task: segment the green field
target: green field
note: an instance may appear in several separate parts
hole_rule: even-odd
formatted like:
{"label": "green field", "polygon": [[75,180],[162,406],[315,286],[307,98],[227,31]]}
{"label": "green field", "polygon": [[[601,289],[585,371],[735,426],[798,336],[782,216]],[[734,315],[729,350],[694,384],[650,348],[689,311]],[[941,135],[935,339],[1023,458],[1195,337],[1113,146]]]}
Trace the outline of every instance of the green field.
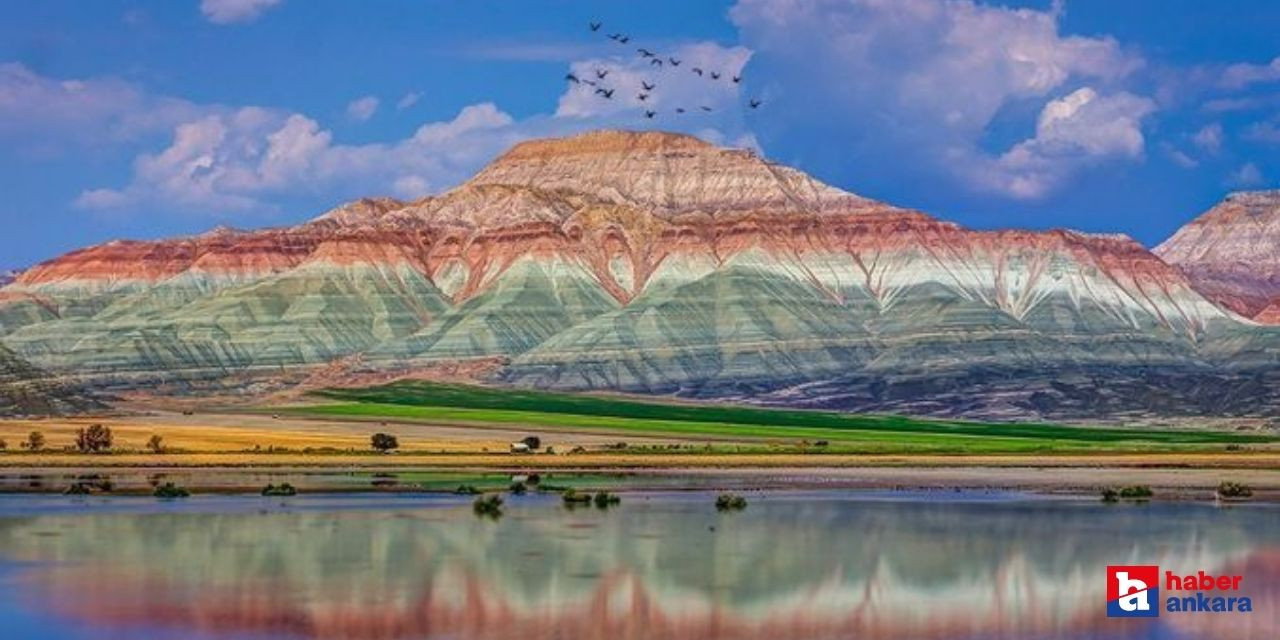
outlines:
{"label": "green field", "polygon": [[825,440],[830,452],[903,453],[1048,453],[1194,451],[1222,451],[1229,445],[1248,445],[1275,441],[1266,436],[1209,431],[1174,431],[1075,427],[1034,423],[991,423],[713,405],[666,404],[598,396],[419,382],[403,382],[363,389],[332,389],[315,393],[336,403],[281,410],[312,415],[399,419],[469,425],[542,427],[563,430],[663,436],[744,442],[730,450],[760,452]]}

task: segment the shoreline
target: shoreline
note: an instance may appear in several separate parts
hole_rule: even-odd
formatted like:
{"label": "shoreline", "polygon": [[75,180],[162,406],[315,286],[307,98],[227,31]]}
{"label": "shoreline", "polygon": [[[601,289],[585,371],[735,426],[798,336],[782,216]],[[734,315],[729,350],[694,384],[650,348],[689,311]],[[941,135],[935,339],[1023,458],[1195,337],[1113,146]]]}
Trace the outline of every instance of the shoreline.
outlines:
{"label": "shoreline", "polygon": [[1243,483],[1253,489],[1253,497],[1244,503],[1280,503],[1280,468],[1205,468],[1136,466],[958,465],[912,466],[825,466],[657,467],[579,466],[550,467],[515,464],[508,459],[508,464],[488,466],[430,466],[405,464],[368,467],[342,466],[276,465],[134,467],[93,465],[30,467],[0,467],[0,495],[44,495],[60,493],[72,484],[110,482],[114,490],[93,495],[149,495],[150,487],[163,480],[176,482],[199,494],[257,493],[267,484],[288,481],[305,494],[369,492],[450,493],[456,485],[485,482],[484,491],[504,490],[510,476],[535,474],[557,478],[575,478],[584,486],[620,491],[666,490],[681,491],[712,490],[763,491],[812,490],[878,491],[886,490],[953,492],[978,491],[1021,492],[1051,496],[1099,497],[1103,489],[1139,485],[1149,486],[1155,493],[1153,500],[1215,500],[1217,485],[1224,481]]}

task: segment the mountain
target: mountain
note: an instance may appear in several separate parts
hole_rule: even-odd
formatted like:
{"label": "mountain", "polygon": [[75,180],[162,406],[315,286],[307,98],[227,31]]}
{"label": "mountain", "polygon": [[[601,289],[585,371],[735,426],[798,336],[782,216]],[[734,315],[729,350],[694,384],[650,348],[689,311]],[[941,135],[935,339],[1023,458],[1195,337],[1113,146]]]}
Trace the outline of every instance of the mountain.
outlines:
{"label": "mountain", "polygon": [[1280,323],[1280,190],[1232,193],[1222,202],[1180,229],[1166,241],[1153,250],[1158,256],[1182,269],[1198,289],[1213,301],[1246,317],[1273,324]]}
{"label": "mountain", "polygon": [[6,348],[0,345],[0,416],[23,415],[43,415],[71,413],[102,407],[100,403],[49,377],[47,373],[37,369]]}
{"label": "mountain", "polygon": [[1243,323],[1202,296],[1187,275],[1126,237],[1064,231],[978,231],[845,192],[745,151],[719,148],[683,134],[606,131],[519,144],[453,191],[411,202],[374,198],[351,203],[298,226],[257,231],[219,229],[197,236],[150,242],[118,241],[83,249],[33,267],[0,292],[0,341],[29,361],[68,379],[110,388],[178,382],[193,390],[234,379],[280,379],[349,358],[366,370],[393,371],[482,362],[489,382],[575,390],[608,389],[802,406],[994,417],[1180,414],[1274,415],[1280,404],[1280,331]]}

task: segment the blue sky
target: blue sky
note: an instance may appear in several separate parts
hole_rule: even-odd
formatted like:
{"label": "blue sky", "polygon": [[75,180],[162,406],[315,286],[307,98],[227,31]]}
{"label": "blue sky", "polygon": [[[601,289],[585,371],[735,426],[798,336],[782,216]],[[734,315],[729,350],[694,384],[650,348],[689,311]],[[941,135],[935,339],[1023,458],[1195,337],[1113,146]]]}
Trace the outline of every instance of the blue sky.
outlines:
{"label": "blue sky", "polygon": [[[977,227],[1062,227],[1126,233],[1151,246],[1232,190],[1280,186],[1280,5],[1268,1],[984,2],[928,0],[774,0],[606,2],[503,2],[271,0],[48,1],[4,4],[0,35],[0,268],[26,266],[76,247],[120,237],[146,238],[198,232],[219,224],[248,227],[294,223],[359,195],[419,196],[449,188],[517,140],[605,127],[661,128],[694,133],[722,144],[748,147],[851,191]],[[650,102],[604,100],[561,80],[568,70],[586,76],[603,67],[624,94],[642,79],[659,82]],[[683,68],[658,71],[634,54],[637,45],[684,58]],[[740,85],[697,78],[685,70],[696,64],[744,76]],[[632,36],[626,47],[602,35],[620,30]],[[585,28],[593,18],[606,23],[599,34]],[[752,97],[765,100],[758,110],[745,107]]]}

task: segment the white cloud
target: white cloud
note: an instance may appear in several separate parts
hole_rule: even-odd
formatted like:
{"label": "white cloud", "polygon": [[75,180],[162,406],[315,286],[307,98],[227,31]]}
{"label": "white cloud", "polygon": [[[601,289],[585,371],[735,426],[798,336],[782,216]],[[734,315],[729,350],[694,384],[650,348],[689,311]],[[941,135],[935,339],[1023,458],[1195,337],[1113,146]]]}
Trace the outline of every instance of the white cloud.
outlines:
{"label": "white cloud", "polygon": [[205,18],[214,24],[230,24],[240,22],[249,22],[255,20],[265,11],[278,4],[283,0],[201,0],[200,9]]}
{"label": "white cloud", "polygon": [[418,103],[422,95],[420,92],[408,92],[397,101],[396,105],[396,110],[401,111],[409,108]]}
{"label": "white cloud", "polygon": [[65,151],[67,147],[129,142],[170,130],[176,125],[217,109],[213,106],[201,106],[182,99],[151,95],[130,83],[115,78],[57,79],[40,75],[17,63],[0,64],[0,140],[21,148],[47,154]]}
{"label": "white cloud", "polygon": [[[759,145],[743,124],[742,107],[733,103],[737,93],[728,77],[744,63],[749,52],[703,43],[672,49],[711,68],[722,68],[725,74],[717,84],[707,79],[704,86],[684,78],[665,78],[653,94],[658,103],[671,106],[677,98],[718,108],[710,114],[692,112],[685,117],[645,118],[640,103],[605,105],[579,101],[571,87],[561,96],[556,113],[517,120],[490,102],[473,104],[460,109],[452,119],[421,124],[408,138],[388,142],[356,145],[342,144],[320,122],[304,114],[256,107],[214,110],[175,125],[167,148],[137,156],[131,181],[118,188],[94,188],[83,191],[74,203],[84,209],[157,209],[225,214],[271,211],[280,198],[314,194],[334,201],[358,196],[392,194],[409,199],[446,189],[463,181],[508,147],[527,138],[566,135],[597,128],[658,128],[689,131],[715,142],[759,150]],[[625,61],[609,61],[619,69],[610,81],[641,77]],[[377,107],[375,98],[372,107],[359,108],[360,99],[352,103],[351,117],[371,116]],[[585,61],[572,65],[576,69],[599,61]]]}
{"label": "white cloud", "polygon": [[1280,55],[1267,64],[1263,65],[1244,63],[1229,65],[1223,72],[1221,78],[1221,86],[1230,89],[1242,89],[1254,84],[1275,82],[1280,81]]}
{"label": "white cloud", "polygon": [[1254,163],[1250,162],[1243,165],[1231,174],[1226,181],[1228,186],[1244,188],[1255,187],[1265,183],[1265,178],[1259,168]]}
{"label": "white cloud", "polygon": [[[1145,62],[1110,38],[1071,36],[1059,33],[1060,12],[983,5],[969,0],[786,0],[741,0],[730,15],[755,53],[746,74],[768,77],[761,89],[773,102],[768,128],[789,133],[806,127],[830,145],[842,145],[876,160],[869,172],[905,169],[897,178],[925,179],[939,173],[968,185],[1022,198],[1042,196],[1080,167],[1079,156],[1136,158],[1144,139],[1134,123],[1155,104],[1124,92],[1118,87]],[[1087,82],[1095,96],[1080,105],[1055,100],[1043,103],[1035,137],[999,155],[988,151],[986,137],[996,119]],[[1094,113],[1106,108],[1124,114],[1126,118],[1094,136],[1080,122],[1105,125]],[[1020,167],[1037,166],[1032,177]]]}
{"label": "white cloud", "polygon": [[1185,169],[1191,169],[1199,166],[1199,162],[1181,150],[1166,142],[1161,145],[1161,147],[1169,158],[1177,165]]}
{"label": "white cloud", "polygon": [[[710,107],[712,112],[739,111],[739,84],[732,81],[732,77],[740,75],[752,52],[744,47],[722,47],[713,43],[698,43],[678,46],[661,52],[664,65],[653,65],[652,59],[636,56],[628,46],[624,55],[593,58],[572,63],[569,70],[584,82],[568,83],[566,91],[560,97],[556,115],[561,117],[588,118],[647,110],[657,111],[665,120],[676,117],[675,108],[685,108],[687,118],[701,117],[705,112],[701,107]],[[597,93],[597,89],[614,90],[612,98],[607,99]],[[605,79],[597,78],[597,70],[609,72]],[[670,65],[670,56],[679,61],[679,66]],[[711,72],[719,73],[720,79],[712,79]],[[654,89],[646,90],[643,83],[654,85]],[[693,72],[695,68],[703,70],[701,77]]]}
{"label": "white cloud", "polygon": [[1223,129],[1220,123],[1212,123],[1200,129],[1193,138],[1194,144],[1201,149],[1211,154],[1216,154],[1221,150],[1223,139]]}
{"label": "white cloud", "polygon": [[350,119],[360,122],[368,121],[376,112],[381,101],[375,96],[365,96],[350,102],[346,108],[346,113]]}
{"label": "white cloud", "polygon": [[1039,116],[1034,137],[1019,143],[995,160],[963,163],[980,184],[1018,198],[1038,198],[1057,187],[1078,167],[1110,158],[1137,158],[1143,154],[1145,143],[1140,123],[1156,108],[1152,100],[1124,92],[1106,96],[1099,95],[1094,89],[1086,87],[1046,104]]}
{"label": "white cloud", "polygon": [[1269,120],[1257,122],[1252,124],[1243,131],[1242,137],[1250,141],[1276,144],[1280,144],[1280,116]]}

